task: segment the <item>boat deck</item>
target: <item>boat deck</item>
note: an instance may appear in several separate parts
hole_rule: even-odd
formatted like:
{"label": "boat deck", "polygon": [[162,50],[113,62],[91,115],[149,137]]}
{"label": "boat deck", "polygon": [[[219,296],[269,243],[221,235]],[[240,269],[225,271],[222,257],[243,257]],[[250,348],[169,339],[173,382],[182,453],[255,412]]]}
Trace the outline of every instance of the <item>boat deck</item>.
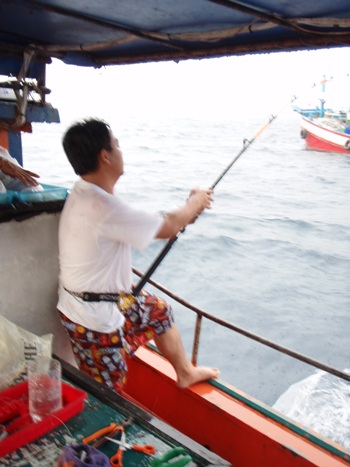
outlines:
{"label": "boat deck", "polygon": [[[144,453],[128,450],[123,453],[123,467],[136,467],[149,466],[152,459],[161,457],[177,446],[184,449],[182,456],[189,455],[192,459],[187,466],[229,466],[229,463],[171,427],[147,412],[141,409],[123,397],[104,387],[87,377],[70,365],[62,361],[64,380],[87,393],[82,411],[52,431],[6,455],[0,459],[0,466],[35,467],[55,466],[64,446],[80,444],[83,438],[112,423],[119,423],[127,419],[131,420],[131,424],[126,427],[125,431],[128,443],[141,445],[150,444],[156,448],[156,453],[152,457]],[[111,442],[107,442],[98,449],[109,457],[113,456],[119,447]]]}

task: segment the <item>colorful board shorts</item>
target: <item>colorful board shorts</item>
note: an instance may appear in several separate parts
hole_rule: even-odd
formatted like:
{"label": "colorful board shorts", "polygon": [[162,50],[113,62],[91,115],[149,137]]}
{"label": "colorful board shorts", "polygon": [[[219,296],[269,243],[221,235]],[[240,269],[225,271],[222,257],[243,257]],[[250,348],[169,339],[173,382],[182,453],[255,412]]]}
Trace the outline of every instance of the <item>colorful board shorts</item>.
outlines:
{"label": "colorful board shorts", "polygon": [[[76,362],[80,370],[104,385],[118,392],[122,390],[126,382],[127,370],[126,357],[133,355],[139,347],[147,343],[156,335],[160,335],[168,331],[174,323],[172,308],[167,302],[145,291],[141,291],[136,300],[131,296],[125,295],[122,306],[117,306],[126,319],[123,328],[111,333],[103,333],[92,330],[72,321],[59,310],[61,321],[69,337]],[[132,298],[128,302],[128,297]]]}

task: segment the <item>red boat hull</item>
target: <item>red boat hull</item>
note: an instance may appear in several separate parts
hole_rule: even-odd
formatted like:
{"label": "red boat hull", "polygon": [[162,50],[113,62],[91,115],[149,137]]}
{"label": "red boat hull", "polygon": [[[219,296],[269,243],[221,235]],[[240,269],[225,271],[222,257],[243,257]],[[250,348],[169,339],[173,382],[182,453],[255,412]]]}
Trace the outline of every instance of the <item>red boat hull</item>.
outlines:
{"label": "red boat hull", "polygon": [[306,144],[309,149],[325,152],[330,152],[345,153],[349,154],[350,152],[350,151],[335,144],[325,140],[323,140],[308,132],[305,141]]}
{"label": "red boat hull", "polygon": [[303,116],[301,126],[301,137],[305,139],[305,142],[308,149],[326,152],[333,152],[346,154],[350,154],[350,135],[326,128],[318,123],[317,120],[313,121]]}

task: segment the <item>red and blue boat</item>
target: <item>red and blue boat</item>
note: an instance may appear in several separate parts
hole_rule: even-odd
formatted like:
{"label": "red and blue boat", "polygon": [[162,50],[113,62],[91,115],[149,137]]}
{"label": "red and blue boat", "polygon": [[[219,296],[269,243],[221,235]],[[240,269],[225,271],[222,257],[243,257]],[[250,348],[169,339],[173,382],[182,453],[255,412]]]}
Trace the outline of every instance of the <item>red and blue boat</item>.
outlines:
{"label": "red and blue boat", "polygon": [[[301,114],[300,131],[300,137],[305,140],[306,147],[311,150],[327,152],[341,153],[350,154],[350,109],[335,111],[329,108],[325,108],[325,99],[320,98],[320,106],[309,109],[305,109],[295,106],[294,110]],[[323,82],[322,87],[323,93],[325,88],[325,82]]]}

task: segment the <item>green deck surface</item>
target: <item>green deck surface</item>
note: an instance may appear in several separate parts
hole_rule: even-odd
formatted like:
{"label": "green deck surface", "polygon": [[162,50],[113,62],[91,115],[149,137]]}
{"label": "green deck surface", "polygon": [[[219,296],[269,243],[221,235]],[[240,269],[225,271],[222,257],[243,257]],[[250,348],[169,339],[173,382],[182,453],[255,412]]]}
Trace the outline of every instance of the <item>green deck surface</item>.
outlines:
{"label": "green deck surface", "polygon": [[[0,459],[0,466],[18,466],[22,467],[39,466],[54,466],[58,458],[62,451],[62,446],[70,444],[79,444],[83,438],[113,422],[119,422],[125,419],[123,415],[113,408],[106,405],[90,394],[85,403],[84,411],[70,419],[70,420],[45,436],[15,451]],[[160,456],[173,447],[160,438],[138,424],[134,422],[125,431],[128,443],[137,444],[150,444],[156,447],[156,452],[155,457]],[[136,467],[148,466],[152,457],[145,454],[129,450],[124,452],[123,457],[123,462],[124,466]],[[108,442],[99,448],[103,452],[110,457],[116,453],[118,446],[110,442]]]}
{"label": "green deck surface", "polygon": [[[125,428],[126,439],[127,443],[141,445],[150,444],[156,448],[156,453],[152,456],[131,450],[123,451],[123,467],[144,467],[149,466],[151,460],[162,456],[171,449],[181,445],[193,459],[187,466],[208,466],[231,465],[225,461],[159,420],[112,391],[102,387],[91,379],[74,369],[72,374],[65,374],[65,381],[85,391],[88,395],[84,403],[84,410],[49,433],[5,456],[0,459],[0,466],[33,467],[47,467],[55,466],[64,446],[80,444],[82,439],[113,422],[117,423],[131,417],[132,423]],[[98,448],[109,457],[113,456],[118,450],[118,445],[108,441]]]}

